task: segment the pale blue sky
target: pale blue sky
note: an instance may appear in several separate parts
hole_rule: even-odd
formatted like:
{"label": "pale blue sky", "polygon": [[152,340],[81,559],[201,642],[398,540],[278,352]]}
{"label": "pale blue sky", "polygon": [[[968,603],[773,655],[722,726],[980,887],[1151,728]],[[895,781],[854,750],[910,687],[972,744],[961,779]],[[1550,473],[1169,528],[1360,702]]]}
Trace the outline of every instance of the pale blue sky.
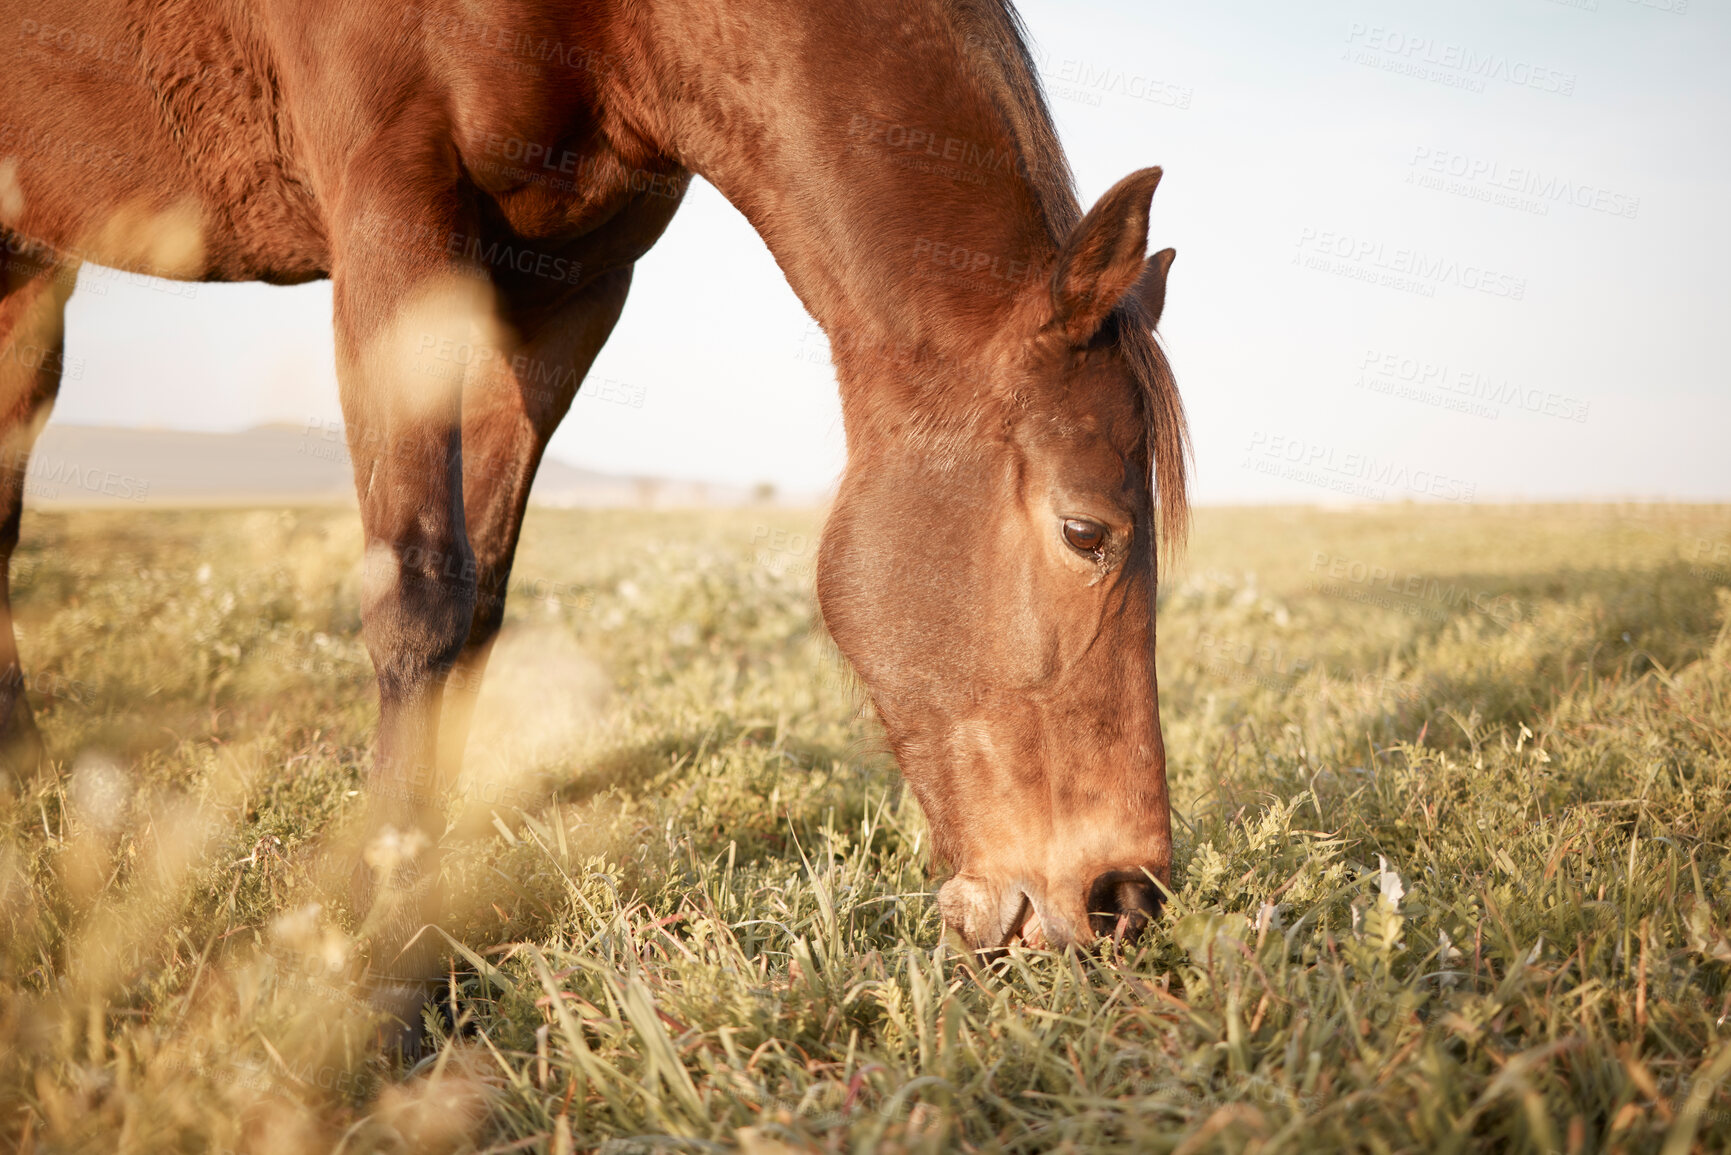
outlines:
{"label": "pale blue sky", "polygon": [[[1190,411],[1201,501],[1607,497],[1731,498],[1731,378],[1723,354],[1731,269],[1731,14],[1707,0],[1363,0],[1340,2],[1031,0],[1022,6],[1040,53],[1058,124],[1087,202],[1130,169],[1158,162],[1168,174],[1155,200],[1154,241],[1179,249],[1163,331]],[[756,235],[710,187],[698,181],[662,243],[640,265],[631,303],[594,373],[642,389],[641,408],[581,399],[553,442],[553,455],[589,468],[822,490],[838,475],[844,451],[834,384],[817,335]],[[71,309],[70,354],[83,373],[63,387],[57,421],[213,430],[338,417],[329,328],[330,287],[198,286],[195,291],[88,273]]]}

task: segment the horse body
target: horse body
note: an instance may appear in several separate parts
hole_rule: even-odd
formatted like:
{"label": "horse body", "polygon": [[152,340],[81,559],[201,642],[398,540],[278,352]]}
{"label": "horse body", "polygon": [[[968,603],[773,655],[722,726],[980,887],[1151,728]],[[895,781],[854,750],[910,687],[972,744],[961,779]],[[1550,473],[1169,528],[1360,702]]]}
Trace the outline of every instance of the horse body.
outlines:
{"label": "horse body", "polygon": [[[956,872],[939,897],[947,921],[975,947],[998,947],[1016,935],[1063,944],[1145,917],[1158,906],[1144,873],[1165,877],[1171,845],[1152,662],[1155,510],[1149,472],[1159,471],[1168,529],[1183,524],[1182,415],[1152,336],[1171,254],[1145,261],[1148,205],[1159,170],[1133,173],[1082,219],[1012,15],[995,0],[818,3],[802,0],[682,0],[313,5],[302,0],[0,0],[10,45],[0,88],[0,301],[0,344],[62,345],[61,313],[80,260],[184,279],[334,280],[338,370],[367,543],[363,630],[379,676],[381,717],[368,817],[380,894],[414,894],[442,827],[442,794],[460,755],[475,687],[497,630],[528,490],[546,443],[622,309],[634,263],[662,234],[693,172],[709,180],[752,222],[831,341],[842,393],[850,459],[819,560],[824,619],[877,705],[903,769],[932,819],[938,860]],[[0,555],[16,543],[24,458],[58,388],[58,358],[0,358],[0,434],[15,468],[0,475]],[[11,630],[0,631],[4,735],[27,754],[34,740]],[[436,354],[454,344],[490,350],[454,381]],[[411,896],[401,919],[426,913]]]}

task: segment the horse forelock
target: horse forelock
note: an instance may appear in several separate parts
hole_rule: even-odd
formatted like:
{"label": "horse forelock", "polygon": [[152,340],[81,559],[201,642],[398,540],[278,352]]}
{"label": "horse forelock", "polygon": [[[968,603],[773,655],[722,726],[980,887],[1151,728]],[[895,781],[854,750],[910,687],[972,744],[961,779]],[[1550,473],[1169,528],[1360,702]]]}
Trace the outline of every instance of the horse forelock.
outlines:
{"label": "horse forelock", "polygon": [[1159,513],[1159,537],[1169,560],[1175,558],[1187,537],[1190,515],[1187,472],[1192,450],[1183,405],[1171,367],[1154,334],[1138,317],[1126,316],[1121,320],[1119,341],[1125,362],[1140,391],[1144,418],[1144,433]]}

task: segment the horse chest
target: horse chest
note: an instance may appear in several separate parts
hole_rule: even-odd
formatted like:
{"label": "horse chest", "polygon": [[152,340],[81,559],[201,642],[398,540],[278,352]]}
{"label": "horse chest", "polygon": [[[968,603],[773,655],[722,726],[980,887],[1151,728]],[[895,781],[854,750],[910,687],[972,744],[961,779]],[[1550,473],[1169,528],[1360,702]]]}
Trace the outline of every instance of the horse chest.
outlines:
{"label": "horse chest", "polygon": [[518,239],[559,246],[591,264],[599,257],[604,265],[632,261],[658,236],[682,195],[688,175],[667,158],[655,157],[640,161],[610,143],[582,117],[566,120],[564,131],[508,121],[460,130],[459,142],[465,173],[485,202],[482,227]]}

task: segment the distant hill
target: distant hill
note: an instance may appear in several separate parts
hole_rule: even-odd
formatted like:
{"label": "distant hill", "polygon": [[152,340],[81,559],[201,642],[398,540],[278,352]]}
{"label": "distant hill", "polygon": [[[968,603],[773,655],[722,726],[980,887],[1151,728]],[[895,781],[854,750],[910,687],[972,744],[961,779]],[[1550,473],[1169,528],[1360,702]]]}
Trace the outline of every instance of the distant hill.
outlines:
{"label": "distant hill", "polygon": [[[235,433],[206,433],[55,424],[49,423],[31,455],[26,476],[26,504],[37,507],[156,505],[224,505],[353,503],[355,494],[352,468],[341,430],[333,426],[265,425]],[[672,507],[749,504],[762,495],[743,487],[599,473],[549,458],[542,463],[531,497],[532,503],[558,507]]]}

